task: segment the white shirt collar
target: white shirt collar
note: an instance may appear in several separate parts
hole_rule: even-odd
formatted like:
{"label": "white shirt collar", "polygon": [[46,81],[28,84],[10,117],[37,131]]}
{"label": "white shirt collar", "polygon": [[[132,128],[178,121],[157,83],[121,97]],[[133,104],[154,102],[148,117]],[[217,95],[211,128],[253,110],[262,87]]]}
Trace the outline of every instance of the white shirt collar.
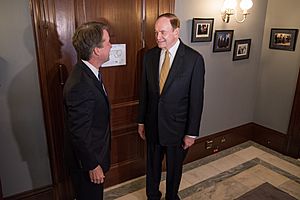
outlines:
{"label": "white shirt collar", "polygon": [[180,42],[179,38],[176,43],[169,49],[170,56],[174,58],[178,49]]}
{"label": "white shirt collar", "polygon": [[[180,40],[178,39],[176,43],[168,50],[170,55],[170,67],[171,67],[177,51],[180,44]],[[159,71],[161,70],[161,67],[164,60],[166,50],[164,49],[161,50],[160,58]]]}
{"label": "white shirt collar", "polygon": [[87,65],[88,68],[89,66],[89,69],[93,72],[97,79],[98,79],[98,77],[99,69],[98,69],[90,63],[88,61],[82,60],[83,63]]}

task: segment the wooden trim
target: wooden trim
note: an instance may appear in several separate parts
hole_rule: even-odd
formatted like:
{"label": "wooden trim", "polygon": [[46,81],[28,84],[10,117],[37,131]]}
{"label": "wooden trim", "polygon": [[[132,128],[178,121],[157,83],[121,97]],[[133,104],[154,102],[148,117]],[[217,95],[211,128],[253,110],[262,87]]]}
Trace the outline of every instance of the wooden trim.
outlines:
{"label": "wooden trim", "polygon": [[287,139],[287,135],[274,130],[257,124],[253,124],[253,136],[252,140],[257,143],[274,150],[283,154],[286,154],[285,150]]}
{"label": "wooden trim", "polygon": [[197,140],[196,141],[195,143],[189,150],[187,158],[185,159],[185,163],[188,163],[215,153],[240,144],[249,140],[252,138],[253,128],[253,123],[249,123],[244,125],[243,125],[230,129],[210,135],[204,137]]}
{"label": "wooden trim", "polygon": [[1,177],[0,179],[0,200],[3,200],[3,194],[2,190]]}
{"label": "wooden trim", "polygon": [[39,200],[43,199],[44,200],[52,200],[54,196],[53,191],[53,187],[49,186],[48,186],[41,188],[24,192],[19,194],[4,198],[4,200]]}
{"label": "wooden trim", "polygon": [[299,147],[300,141],[300,70],[299,68],[298,77],[296,88],[293,105],[291,113],[287,136],[288,138],[286,151],[288,155],[293,157],[296,158],[300,158],[300,145]]}
{"label": "wooden trim", "polygon": [[[199,159],[212,154],[240,144],[249,140],[252,140],[257,143],[274,150],[283,154],[287,154],[286,150],[285,152],[287,141],[287,135],[271,129],[254,123],[249,123],[244,125],[227,130],[217,133],[198,139],[189,151],[187,158],[184,163],[187,163]],[[207,149],[207,145],[211,145],[211,148]]]}
{"label": "wooden trim", "polygon": [[175,7],[175,0],[170,0],[168,1],[157,1],[159,2],[159,6],[158,10],[159,8],[158,14],[160,15],[167,12],[172,13],[174,13]]}
{"label": "wooden trim", "polygon": [[56,29],[53,24],[55,13],[55,0],[40,1],[38,0],[30,0],[30,4],[32,16],[33,29],[36,48],[39,77],[40,86],[46,134],[48,149],[52,180],[53,192],[54,199],[62,198],[66,198],[66,195],[70,194],[71,188],[70,183],[65,183],[66,179],[66,172],[63,166],[62,151],[63,141],[61,136],[63,131],[63,121],[61,118],[62,114],[56,111],[63,111],[59,107],[62,103],[55,102],[53,99],[59,95],[54,93],[62,94],[59,89],[55,90],[56,84],[59,85],[58,77],[54,77],[52,72],[48,71],[54,69],[49,61],[52,59],[59,60],[59,55],[57,55],[51,51],[53,47],[52,44],[57,44],[53,41],[58,41]]}

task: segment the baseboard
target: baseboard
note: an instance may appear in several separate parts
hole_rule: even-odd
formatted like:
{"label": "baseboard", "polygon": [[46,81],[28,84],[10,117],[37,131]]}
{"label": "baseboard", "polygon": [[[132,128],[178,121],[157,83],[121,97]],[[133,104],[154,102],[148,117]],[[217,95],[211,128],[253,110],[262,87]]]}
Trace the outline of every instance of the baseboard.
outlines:
{"label": "baseboard", "polygon": [[274,150],[283,154],[286,154],[287,140],[287,134],[284,134],[269,128],[253,123],[253,136],[252,140],[257,143]]}
{"label": "baseboard", "polygon": [[188,163],[192,161],[196,160],[223,150],[237,145],[247,141],[251,140],[264,146],[281,153],[286,155],[287,135],[279,132],[254,123],[249,123],[244,125],[243,125],[217,133],[198,139],[195,143],[190,149],[187,157],[184,163]]}
{"label": "baseboard", "polygon": [[190,148],[186,160],[185,158],[185,163],[188,163],[199,159],[215,153],[240,144],[249,140],[251,140],[253,131],[253,123],[250,123],[243,125],[230,129],[220,132],[206,136],[197,140],[196,141],[194,145]]}
{"label": "baseboard", "polygon": [[1,178],[0,179],[0,200],[4,200],[3,199],[2,187]]}
{"label": "baseboard", "polygon": [[[286,144],[287,139],[286,135],[276,131],[254,123],[250,123],[243,125],[230,129],[203,137],[197,140],[193,146],[189,150],[188,156],[185,160],[185,163],[188,163],[215,153],[229,148],[250,140],[260,144],[276,151],[285,154]],[[30,191],[15,195],[10,197],[4,198],[4,200],[43,200],[52,200],[54,195],[53,192],[53,187],[49,186],[47,187]]]}
{"label": "baseboard", "polygon": [[28,191],[22,193],[7,197],[4,198],[4,200],[52,200],[54,199],[53,188],[52,186],[48,186],[46,187],[45,187]]}

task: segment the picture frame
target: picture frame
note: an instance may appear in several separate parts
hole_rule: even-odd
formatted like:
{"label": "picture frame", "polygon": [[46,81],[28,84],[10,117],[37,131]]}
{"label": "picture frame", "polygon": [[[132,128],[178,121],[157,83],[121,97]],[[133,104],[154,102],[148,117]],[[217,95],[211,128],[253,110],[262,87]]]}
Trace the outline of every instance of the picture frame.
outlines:
{"label": "picture frame", "polygon": [[299,29],[289,29],[275,28],[271,28],[270,37],[269,47],[270,49],[274,49],[290,51],[295,51],[296,43]]}
{"label": "picture frame", "polygon": [[214,24],[214,18],[193,18],[192,23],[192,31],[191,42],[208,42],[212,41],[213,26]]}
{"label": "picture frame", "polygon": [[233,37],[234,31],[232,30],[216,30],[214,36],[213,52],[222,52],[231,51]]}
{"label": "picture frame", "polygon": [[248,59],[250,54],[251,44],[251,39],[243,39],[239,40],[235,40],[234,47],[233,57],[233,61],[245,59]]}

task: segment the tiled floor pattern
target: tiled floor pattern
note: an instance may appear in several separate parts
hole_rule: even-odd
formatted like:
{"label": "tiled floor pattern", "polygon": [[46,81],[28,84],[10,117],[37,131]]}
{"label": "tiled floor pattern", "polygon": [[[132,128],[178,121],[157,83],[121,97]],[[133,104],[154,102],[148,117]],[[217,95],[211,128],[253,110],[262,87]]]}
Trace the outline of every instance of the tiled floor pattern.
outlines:
{"label": "tiled floor pattern", "polygon": [[[251,141],[245,143],[215,154],[185,165],[179,192],[181,199],[188,200],[196,200],[200,199],[207,200],[230,200],[238,197],[264,183],[268,182],[274,186],[288,193],[297,199],[300,199],[300,161],[282,155]],[[145,189],[145,176],[111,187],[105,190],[105,200],[117,199],[118,200],[146,200]],[[164,195],[165,189],[165,179],[163,174],[160,189]]]}

